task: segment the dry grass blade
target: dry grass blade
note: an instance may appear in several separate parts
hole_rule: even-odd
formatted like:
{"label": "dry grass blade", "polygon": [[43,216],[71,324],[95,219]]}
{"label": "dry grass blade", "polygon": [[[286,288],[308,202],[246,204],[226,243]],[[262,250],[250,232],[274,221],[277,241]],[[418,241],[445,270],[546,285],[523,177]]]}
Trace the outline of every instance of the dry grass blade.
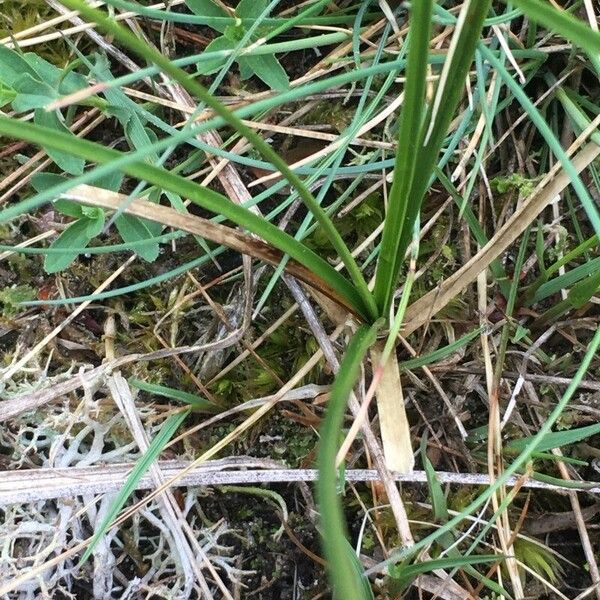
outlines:
{"label": "dry grass blade", "polygon": [[[385,457],[386,465],[389,470],[405,474],[412,472],[415,463],[413,453],[409,425],[403,395],[399,367],[395,352],[392,352],[382,370],[382,374],[376,389],[376,394],[382,441]],[[383,349],[383,343],[378,343],[371,350],[372,365],[380,365]]]}
{"label": "dry grass blade", "polygon": [[[283,257],[283,253],[267,244],[239,231],[194,215],[180,213],[171,208],[140,199],[129,201],[127,196],[96,187],[85,185],[79,185],[66,192],[63,197],[89,205],[117,211],[126,203],[125,213],[154,221],[170,227],[191,233],[225,246],[244,254],[252,256],[272,265],[278,266]],[[286,266],[287,272],[330,298],[350,312],[354,312],[347,304],[329,285],[303,266],[293,260],[288,260]]]}
{"label": "dry grass blade", "polygon": [[[136,463],[119,463],[108,465],[51,469],[35,469],[0,471],[0,506],[24,502],[36,502],[42,500],[63,498],[86,494],[100,494],[118,491]],[[159,461],[158,465],[165,478],[174,479],[172,487],[272,483],[312,482],[316,480],[318,473],[315,469],[285,469],[275,465],[265,465],[263,460],[246,457],[234,457],[228,459],[210,460],[197,467],[189,468],[190,463],[183,461]],[[442,484],[473,486],[487,486],[491,482],[487,474],[436,471],[436,475]],[[508,480],[507,486],[522,485],[524,489],[541,489],[565,495],[570,492],[560,486],[530,479],[523,483],[520,477]],[[344,474],[349,482],[381,482],[381,476],[377,469],[347,469]],[[391,473],[391,481],[407,484],[427,484],[426,471],[415,470],[408,474]],[[155,487],[152,477],[146,474],[137,484],[137,490],[149,490]],[[581,487],[587,486],[584,492],[588,494],[600,494],[600,487],[588,482],[580,482]],[[177,477],[184,469],[186,474]]]}

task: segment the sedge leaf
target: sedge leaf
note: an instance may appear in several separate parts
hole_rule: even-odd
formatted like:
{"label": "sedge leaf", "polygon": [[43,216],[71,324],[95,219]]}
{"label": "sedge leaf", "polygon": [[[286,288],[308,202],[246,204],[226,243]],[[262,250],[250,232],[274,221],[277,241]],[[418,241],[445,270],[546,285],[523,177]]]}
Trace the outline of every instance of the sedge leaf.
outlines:
{"label": "sedge leaf", "polygon": [[[576,443],[593,435],[600,433],[600,424],[593,425],[557,432],[550,432],[545,435],[542,440],[535,448],[535,452],[542,452],[553,449]],[[527,437],[516,440],[512,440],[506,445],[506,449],[520,452],[526,449],[532,441],[533,437]]]}

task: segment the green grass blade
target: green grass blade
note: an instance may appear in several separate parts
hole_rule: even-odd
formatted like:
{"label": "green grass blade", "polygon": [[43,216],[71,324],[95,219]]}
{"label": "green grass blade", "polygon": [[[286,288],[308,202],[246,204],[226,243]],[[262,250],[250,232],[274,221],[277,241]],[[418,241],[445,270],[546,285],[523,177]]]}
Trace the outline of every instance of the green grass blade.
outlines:
{"label": "green grass blade", "polygon": [[568,288],[587,277],[592,276],[600,270],[600,257],[591,260],[571,269],[564,274],[550,280],[540,285],[537,289],[532,297],[528,298],[526,304],[531,305],[539,302],[558,292],[562,289]]}
{"label": "green grass blade", "polygon": [[80,564],[84,563],[92,553],[95,547],[101,538],[108,530],[112,522],[133,492],[135,491],[137,484],[168,442],[189,413],[186,411],[171,416],[166,420],[157,436],[153,439],[146,452],[136,463],[134,468],[125,482],[122,489],[115,499],[102,523],[95,533],[91,541],[82,557]]}
{"label": "green grass blade", "polygon": [[[124,172],[139,179],[149,182],[187,198],[206,209],[216,214],[221,214],[238,225],[256,234],[307,267],[319,277],[326,281],[357,310],[359,314],[368,319],[370,314],[352,284],[331,267],[324,259],[262,217],[257,216],[247,209],[231,202],[220,194],[159,167],[143,162],[134,162],[123,167]],[[90,161],[106,163],[122,158],[124,154],[91,142],[35,125],[0,116],[0,133],[14,138],[54,147],[77,154]],[[10,208],[0,214],[0,222],[13,215]]]}
{"label": "green grass blade", "polygon": [[422,128],[425,111],[425,95],[433,1],[423,0],[412,4],[409,44],[406,72],[405,94],[401,116],[394,170],[394,177],[389,196],[379,258],[377,265],[374,293],[375,300],[382,315],[387,307],[396,282],[394,275],[397,271],[395,263],[398,254],[397,250],[404,226],[411,227],[405,221],[409,193],[418,159],[418,151],[422,137]]}
{"label": "green grass blade", "polygon": [[592,29],[582,21],[573,17],[565,11],[559,11],[548,2],[543,2],[539,0],[511,0],[511,3],[518,7],[532,20],[541,24],[550,30],[555,32],[591,54],[596,54],[600,53],[600,34]]}
{"label": "green grass blade", "polygon": [[328,563],[328,570],[334,592],[338,598],[345,600],[364,600],[364,595],[361,591],[362,582],[357,579],[356,566],[347,554],[347,533],[341,500],[338,495],[337,484],[337,471],[335,463],[347,400],[359,376],[361,364],[370,346],[374,343],[380,322],[376,322],[373,326],[362,325],[352,338],[333,384],[326,415],[320,430],[320,439],[318,455],[319,478],[317,484],[317,491],[321,520],[323,550]]}
{"label": "green grass blade", "polygon": [[[395,286],[404,257],[412,236],[412,227],[420,210],[427,188],[439,156],[440,150],[462,95],[465,81],[490,5],[492,0],[468,0],[463,5],[452,40],[450,50],[450,60],[445,62],[433,105],[430,107],[426,121],[426,131],[423,146],[420,150],[412,184],[406,203],[405,221],[397,247],[397,252],[391,276]],[[391,297],[386,299],[386,311],[389,307]]]}
{"label": "green grass blade", "polygon": [[130,385],[136,388],[158,396],[174,399],[185,404],[189,404],[193,410],[213,413],[220,412],[221,408],[213,403],[198,395],[161,385],[148,382],[133,378],[127,379]]}
{"label": "green grass blade", "polygon": [[314,216],[334,247],[345,266],[367,310],[369,316],[372,320],[377,317],[377,309],[372,295],[361,272],[348,247],[324,210],[298,176],[291,170],[286,162],[266,143],[262,137],[244,123],[206,90],[203,86],[174,64],[166,57],[98,10],[91,7],[81,0],[66,0],[62,3],[71,9],[79,11],[81,16],[95,23],[106,32],[111,34],[124,45],[143,58],[155,64],[192,94],[196,96],[244,137],[260,152],[265,159],[271,162],[298,192],[300,197]]}
{"label": "green grass blade", "polygon": [[[600,423],[588,426],[562,431],[547,433],[536,447],[536,452],[542,452],[553,449],[576,443],[596,434],[600,433]],[[510,451],[523,451],[531,442],[532,438],[529,437],[511,441],[506,445],[506,449]]]}
{"label": "green grass blade", "polygon": [[418,356],[414,358],[402,361],[400,365],[402,370],[413,370],[439,361],[456,352],[480,335],[484,327],[480,327],[457,339],[452,343],[422,356]]}
{"label": "green grass blade", "polygon": [[407,565],[400,565],[390,569],[390,576],[398,581],[403,587],[407,587],[418,575],[439,569],[460,568],[470,565],[481,564],[496,562],[505,558],[500,555],[492,555],[458,556],[438,559]]}

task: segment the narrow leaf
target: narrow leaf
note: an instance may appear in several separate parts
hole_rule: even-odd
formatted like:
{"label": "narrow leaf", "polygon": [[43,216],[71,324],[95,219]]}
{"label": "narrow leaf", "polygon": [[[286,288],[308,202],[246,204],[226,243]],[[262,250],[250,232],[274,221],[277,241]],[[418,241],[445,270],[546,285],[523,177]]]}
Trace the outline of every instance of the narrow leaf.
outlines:
{"label": "narrow leaf", "polygon": [[558,10],[549,2],[543,2],[539,0],[515,0],[511,2],[523,11],[530,19],[543,25],[552,31],[556,32],[576,45],[593,54],[600,54],[600,34],[596,31],[592,30],[587,24],[580,20],[575,18],[565,11]]}
{"label": "narrow leaf", "polygon": [[377,265],[374,293],[375,300],[382,314],[387,314],[400,267],[398,263],[403,261],[404,254],[398,259],[399,254],[398,249],[404,234],[412,235],[412,223],[405,220],[408,210],[409,196],[418,159],[425,111],[425,94],[433,3],[432,0],[423,0],[412,4],[408,56],[406,72],[405,99],[402,108],[394,170],[394,178],[390,192],[383,233],[380,253]]}
{"label": "narrow leaf", "polygon": [[[545,434],[535,449],[536,452],[542,452],[556,448],[558,448],[579,442],[589,437],[600,433],[600,424],[595,424],[589,426],[557,432],[550,432]],[[504,447],[508,450],[520,452],[528,448],[534,438],[527,437],[511,441]]]}
{"label": "narrow leaf", "polygon": [[221,409],[211,402],[200,396],[172,388],[132,378],[131,377],[128,381],[131,386],[150,393],[156,395],[176,400],[185,404],[189,404],[194,410],[212,413],[219,412]]}
{"label": "narrow leaf", "polygon": [[166,445],[188,414],[188,412],[183,412],[171,416],[165,421],[158,434],[151,443],[147,451],[137,462],[134,468],[125,482],[122,489],[116,497],[105,518],[95,533],[81,560],[81,565],[88,559],[101,538],[109,529],[112,522],[131,495],[135,490],[139,481],[144,475]]}
{"label": "narrow leaf", "polygon": [[328,572],[336,598],[347,600],[363,600],[364,596],[361,592],[362,581],[357,578],[356,565],[350,560],[346,551],[347,545],[347,533],[342,504],[337,492],[337,472],[335,463],[347,400],[359,376],[361,364],[370,346],[375,342],[379,321],[373,326],[361,326],[353,336],[341,364],[333,385],[326,415],[320,430],[320,440],[318,454],[319,477],[317,483],[317,490],[321,519],[323,549],[328,562]]}

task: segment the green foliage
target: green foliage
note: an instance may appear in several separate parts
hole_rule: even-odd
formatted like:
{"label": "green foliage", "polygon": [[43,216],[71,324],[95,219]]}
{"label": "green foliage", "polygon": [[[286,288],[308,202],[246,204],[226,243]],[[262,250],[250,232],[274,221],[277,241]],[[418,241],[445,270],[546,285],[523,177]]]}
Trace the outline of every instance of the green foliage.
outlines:
{"label": "green foliage", "polygon": [[[227,25],[221,25],[218,19],[212,22],[212,27],[223,34],[209,43],[205,50],[207,53],[225,50],[234,50],[238,43],[242,41],[247,32],[247,24],[259,18],[267,10],[267,2],[263,0],[241,0],[234,11],[235,24]],[[237,55],[236,60],[239,67],[241,79],[245,80],[255,75],[274,90],[286,90],[289,86],[289,80],[285,71],[273,54],[251,56],[247,55]],[[224,23],[231,19],[230,15],[216,3],[211,0],[187,0],[187,4],[192,11],[199,16],[222,18]],[[207,75],[220,70],[226,59],[223,57],[198,64],[198,73]],[[259,27],[250,38],[252,44],[269,32],[269,27]]]}
{"label": "green foliage", "polygon": [[[546,578],[553,584],[557,582],[563,571],[561,565],[556,557],[548,548],[541,544],[517,537],[513,545],[515,556],[519,561],[531,569],[540,576]],[[526,573],[522,573],[522,578],[526,579]]]}
{"label": "green foliage", "polygon": [[131,386],[149,393],[153,395],[169,398],[190,406],[192,410],[200,412],[216,413],[221,409],[213,403],[200,396],[165,386],[133,378],[128,380]]}
{"label": "green foliage", "polygon": [[337,488],[337,471],[335,463],[336,454],[339,446],[339,435],[342,428],[346,403],[359,374],[362,361],[375,339],[380,324],[371,327],[361,326],[351,340],[332,388],[327,413],[320,431],[321,436],[318,453],[319,475],[317,490],[320,509],[323,546],[328,563],[328,568],[335,594],[345,600],[365,600],[363,575],[357,568],[357,564],[347,540],[347,533],[341,501]]}
{"label": "green foliage", "polygon": [[105,215],[103,209],[92,207],[82,207],[81,214],[79,218],[65,229],[53,243],[51,248],[64,250],[64,254],[51,254],[46,257],[44,264],[45,270],[49,273],[59,272],[71,264],[78,254],[77,252],[73,253],[70,248],[76,248],[85,247],[89,241],[101,233],[104,225]]}
{"label": "green foliage", "polygon": [[[336,595],[349,600],[367,598],[371,591],[347,539],[334,460],[343,423],[345,403],[357,379],[362,362],[380,326],[379,317],[388,318],[409,243],[418,232],[419,214],[438,164],[440,152],[447,145],[450,156],[456,149],[448,135],[477,48],[478,71],[485,62],[499,73],[513,97],[518,99],[570,177],[594,227],[599,231],[597,210],[548,124],[504,66],[502,52],[488,49],[479,39],[491,2],[466,1],[459,21],[437,2],[414,2],[411,6],[409,52],[394,174],[377,268],[374,294],[370,293],[364,276],[345,242],[343,222],[335,224],[305,183],[265,141],[240,120],[240,115],[258,114],[277,105],[254,104],[255,113],[232,113],[187,73],[101,12],[80,0],[63,0],[64,4],[92,20],[124,46],[177,82],[216,113],[216,120],[190,131],[168,132],[169,137],[159,141],[154,129],[159,122],[130,100],[113,82],[106,57],[78,58],[89,70],[85,76],[69,67],[63,70],[38,57],[0,48],[0,103],[17,111],[35,111],[33,124],[0,116],[0,133],[44,147],[58,168],[72,176],[67,179],[38,179],[39,195],[3,210],[2,218],[13,218],[59,197],[73,184],[94,181],[95,171],[84,172],[86,161],[100,164],[104,178],[95,184],[118,190],[125,174],[154,186],[148,197],[157,203],[164,195],[175,208],[181,209],[184,196],[219,217],[253,233],[304,265],[316,277],[326,282],[364,322],[351,341],[332,390],[331,400],[321,432],[318,487],[325,551]],[[246,138],[272,169],[279,170],[297,191],[320,228],[313,238],[342,260],[348,275],[336,272],[320,254],[244,207],[232,205],[224,196],[163,168],[158,152],[223,123],[235,129],[235,135]],[[430,462],[423,457],[436,517],[441,527],[414,545],[393,555],[388,562],[400,561],[390,572],[403,589],[419,574],[437,568],[461,568],[475,577],[474,564],[499,560],[497,556],[460,556],[458,549],[450,549],[447,558],[421,563],[412,563],[419,550],[437,543],[436,552],[451,545],[465,516],[478,508],[536,453],[580,440],[599,431],[590,427],[557,432],[550,431],[573,395],[600,344],[600,333],[596,333],[570,386],[535,437],[513,442],[508,448],[520,453],[493,484],[466,505],[459,516],[450,519],[445,498]],[[205,57],[216,51],[240,51],[236,59],[242,79],[255,75],[278,92],[288,89],[288,77],[273,53],[248,53],[239,43],[247,38],[250,46],[262,36],[274,36],[265,1],[242,0],[231,15],[211,0],[187,0],[191,10],[222,35],[209,45]],[[88,77],[111,83],[101,103],[97,97],[88,101],[114,117],[132,152],[122,153],[77,138],[69,131],[71,111],[44,111],[50,101],[88,85]],[[57,211],[74,220],[53,243],[45,265],[51,273],[65,268],[104,226],[104,212],[60,199],[54,203]],[[555,28],[590,52],[599,52],[598,36],[571,17],[535,0],[515,0],[530,16]],[[586,303],[598,289],[594,260],[534,289],[531,297],[546,298],[558,289],[571,289],[568,300],[573,308]],[[153,238],[138,251],[147,261],[156,258],[161,226],[120,214],[115,224],[124,241],[134,244]],[[107,521],[96,535],[96,541],[124,503],[135,482],[180,423],[176,418],[167,422],[127,486]],[[429,55],[433,14],[456,26],[450,52],[444,55]],[[439,177],[452,194],[479,245],[486,245],[485,232],[452,183]],[[361,237],[378,225],[383,215],[367,203],[354,215],[355,235]],[[203,399],[163,386],[135,382],[146,391],[210,409]],[[534,183],[519,176],[493,182],[499,194],[514,191],[527,196]],[[438,359],[472,340],[478,332],[470,333],[452,345],[406,364],[413,369]],[[444,63],[433,102],[429,106],[425,94],[430,65]],[[198,72],[211,73],[223,66],[225,57],[199,61]],[[364,154],[351,167],[367,167],[374,155]],[[367,67],[354,79],[386,72],[383,65],[379,71]],[[308,86],[284,98],[297,101],[307,95]],[[555,265],[545,268],[543,251],[538,253],[544,278],[548,277]],[[322,90],[341,82],[342,78],[332,78],[322,83]],[[539,570],[547,573],[548,559],[537,560]],[[273,384],[264,373],[257,386]],[[503,274],[500,264],[492,265],[496,278]],[[405,68],[399,59],[389,71]],[[360,43],[357,12],[355,42]],[[583,122],[575,111],[571,116],[580,126]],[[259,18],[262,25],[250,33]],[[538,248],[544,244],[540,229]],[[486,117],[494,112],[484,107]]]}
{"label": "green foliage", "polygon": [[537,180],[524,177],[519,173],[514,173],[507,176],[499,176],[490,180],[490,185],[493,190],[501,194],[505,194],[510,191],[516,191],[523,197],[529,196],[535,188],[537,184]]}
{"label": "green foliage", "polygon": [[[548,432],[537,445],[536,452],[542,452],[556,448],[559,448],[579,442],[589,437],[600,433],[600,424],[592,425],[563,431],[553,432]],[[521,452],[530,445],[533,438],[529,437],[510,441],[506,446],[506,451],[516,451]]]}
{"label": "green foliage", "polygon": [[412,564],[401,564],[390,568],[389,573],[390,577],[394,580],[399,588],[397,591],[404,591],[419,575],[439,569],[464,568],[464,567],[501,561],[505,557],[493,555],[482,555],[451,557],[431,560]]}
{"label": "green foliage", "polygon": [[28,285],[16,285],[11,287],[6,286],[0,290],[0,303],[2,306],[2,316],[6,318],[11,318],[22,312],[23,308],[20,303],[34,299],[36,296],[36,290]]}
{"label": "green foliage", "polygon": [[59,68],[34,53],[21,54],[4,46],[0,46],[0,106],[11,104],[14,111],[21,112],[44,106],[62,95],[69,94],[78,90],[87,85],[86,78],[74,71]]}

